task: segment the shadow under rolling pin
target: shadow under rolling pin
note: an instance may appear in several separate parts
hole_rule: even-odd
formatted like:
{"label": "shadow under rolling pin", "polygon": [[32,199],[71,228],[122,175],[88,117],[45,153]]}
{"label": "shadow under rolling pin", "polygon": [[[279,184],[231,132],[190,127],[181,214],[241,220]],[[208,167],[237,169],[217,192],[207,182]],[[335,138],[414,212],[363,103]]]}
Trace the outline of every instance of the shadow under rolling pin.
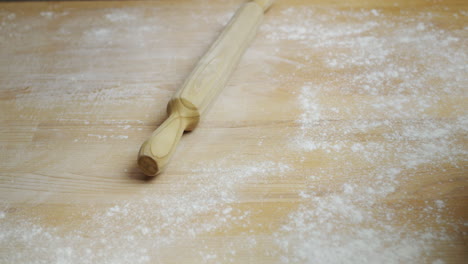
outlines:
{"label": "shadow under rolling pin", "polygon": [[167,107],[168,117],[141,146],[138,156],[138,165],[147,176],[155,176],[165,169],[171,158],[184,131],[192,131],[197,125],[201,116],[225,85],[229,77],[237,65],[242,55],[255,37],[257,30],[262,21],[264,12],[270,7],[274,0],[257,0],[244,4],[235,14],[216,41],[212,45],[205,55],[200,60],[183,85],[175,94],[169,102]]}

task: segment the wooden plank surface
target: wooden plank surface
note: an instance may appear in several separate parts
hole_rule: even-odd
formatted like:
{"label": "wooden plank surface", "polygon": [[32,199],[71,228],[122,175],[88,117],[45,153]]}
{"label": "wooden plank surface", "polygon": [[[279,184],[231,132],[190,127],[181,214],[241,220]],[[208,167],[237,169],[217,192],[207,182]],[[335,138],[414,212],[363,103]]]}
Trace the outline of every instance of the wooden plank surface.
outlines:
{"label": "wooden plank surface", "polygon": [[164,119],[167,102],[243,1],[122,1],[4,2],[0,5],[0,263],[466,263],[468,258],[467,239],[468,206],[467,139],[467,1],[279,1],[267,14],[260,31],[221,95],[195,131],[185,135],[167,171],[153,180],[145,179],[136,166],[136,155],[141,144]]}

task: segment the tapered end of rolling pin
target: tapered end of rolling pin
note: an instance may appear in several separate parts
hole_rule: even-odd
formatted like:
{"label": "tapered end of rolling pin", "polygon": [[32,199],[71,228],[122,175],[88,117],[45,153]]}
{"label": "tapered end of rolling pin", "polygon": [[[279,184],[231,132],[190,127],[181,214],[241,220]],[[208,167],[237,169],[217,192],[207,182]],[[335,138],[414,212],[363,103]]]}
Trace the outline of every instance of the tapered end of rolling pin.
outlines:
{"label": "tapered end of rolling pin", "polygon": [[140,168],[146,176],[155,176],[164,170],[173,155],[182,135],[184,131],[190,131],[194,129],[198,123],[200,116],[199,112],[188,102],[183,102],[183,99],[176,98],[170,101],[168,105],[168,110],[169,116],[152,134],[142,145],[139,152],[137,161]]}
{"label": "tapered end of rolling pin", "polygon": [[184,118],[180,116],[178,112],[175,112],[170,115],[152,135],[142,145],[138,157],[138,164],[141,170],[148,176],[155,176],[164,170],[166,166],[169,162],[187,125]]}
{"label": "tapered end of rolling pin", "polygon": [[145,175],[151,176],[155,176],[161,172],[157,163],[155,159],[150,156],[142,155],[141,154],[138,158],[138,165]]}
{"label": "tapered end of rolling pin", "polygon": [[262,7],[263,11],[266,12],[275,1],[276,0],[255,0],[253,1],[257,4],[261,7]]}

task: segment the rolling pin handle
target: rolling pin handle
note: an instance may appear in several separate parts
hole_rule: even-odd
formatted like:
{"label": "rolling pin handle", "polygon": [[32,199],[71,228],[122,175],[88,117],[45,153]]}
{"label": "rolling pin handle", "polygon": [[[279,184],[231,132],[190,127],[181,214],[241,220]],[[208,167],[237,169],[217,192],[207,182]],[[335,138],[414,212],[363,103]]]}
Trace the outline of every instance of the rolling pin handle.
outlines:
{"label": "rolling pin handle", "polygon": [[164,170],[173,155],[182,135],[184,131],[190,131],[194,129],[198,123],[200,116],[197,109],[188,103],[180,99],[172,99],[168,105],[168,110],[169,116],[153,133],[148,140],[145,141],[141,147],[138,157],[138,164],[145,174],[149,176],[155,176]]}

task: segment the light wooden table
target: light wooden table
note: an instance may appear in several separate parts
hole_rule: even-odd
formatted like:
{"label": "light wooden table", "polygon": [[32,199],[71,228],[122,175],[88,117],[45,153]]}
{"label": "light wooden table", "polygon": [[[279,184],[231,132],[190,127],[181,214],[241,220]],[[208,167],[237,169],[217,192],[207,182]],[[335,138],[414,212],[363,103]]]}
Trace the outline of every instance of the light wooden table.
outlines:
{"label": "light wooden table", "polygon": [[466,1],[279,1],[268,13],[260,31],[221,95],[195,131],[185,135],[166,172],[151,180],[145,179],[136,166],[136,155],[141,144],[165,117],[166,103],[242,1],[164,1],[83,2],[0,2],[0,263],[464,263],[468,260],[467,239],[468,206],[467,139],[467,22],[468,6]]}

